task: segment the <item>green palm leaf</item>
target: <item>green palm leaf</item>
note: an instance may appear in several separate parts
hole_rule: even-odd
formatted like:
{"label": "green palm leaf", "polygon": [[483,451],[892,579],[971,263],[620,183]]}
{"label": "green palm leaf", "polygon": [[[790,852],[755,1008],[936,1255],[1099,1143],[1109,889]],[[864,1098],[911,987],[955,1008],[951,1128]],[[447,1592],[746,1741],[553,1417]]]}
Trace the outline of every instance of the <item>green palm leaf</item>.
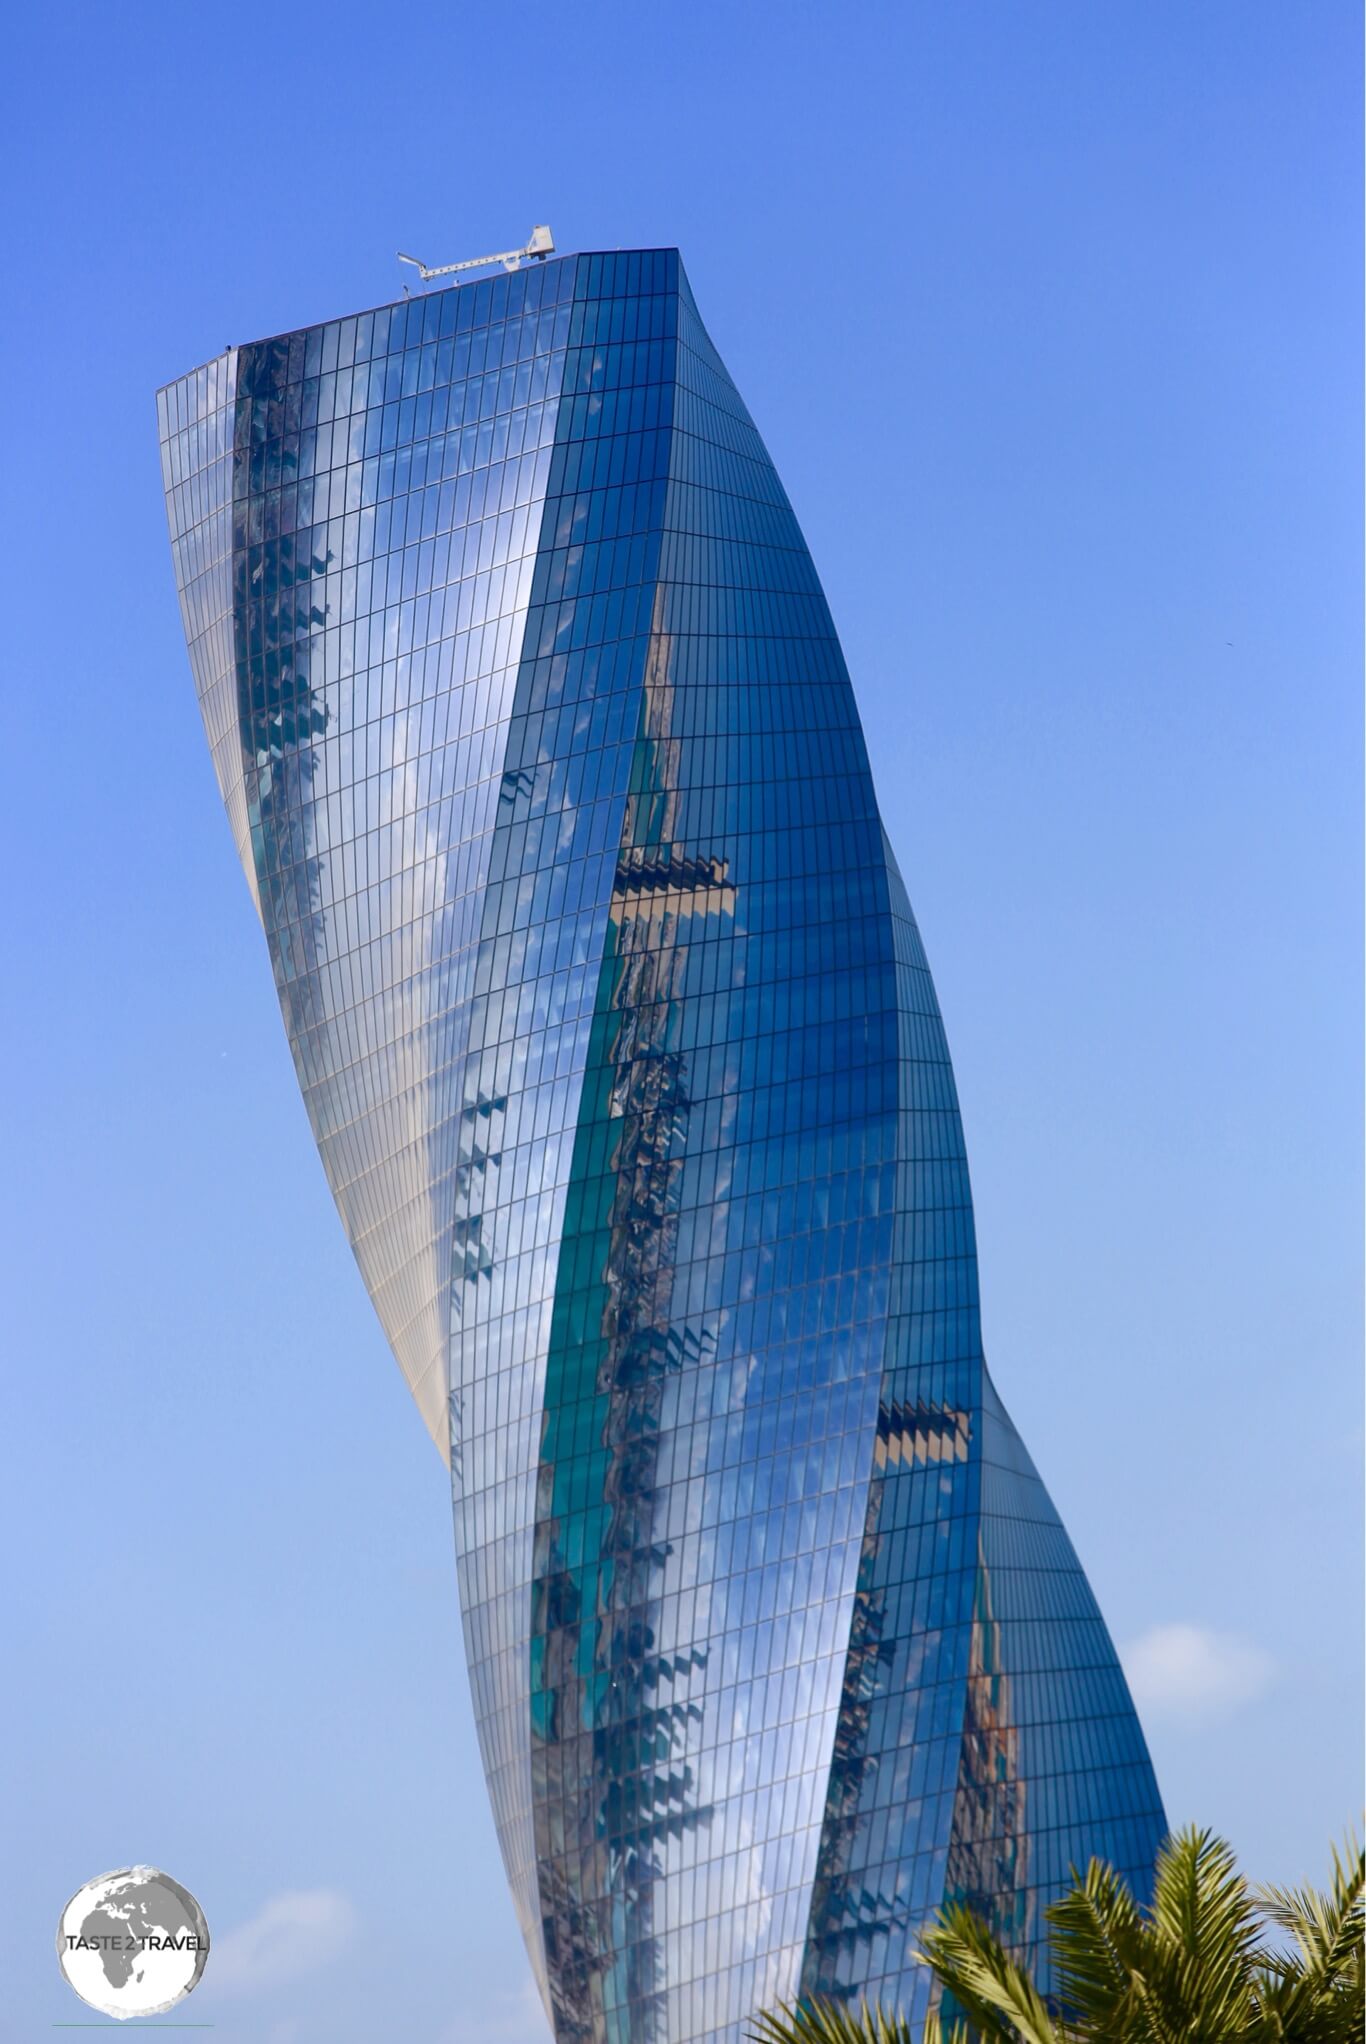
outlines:
{"label": "green palm leaf", "polygon": [[753,2044],[912,2044],[911,2030],[904,2019],[888,2015],[879,2008],[860,2007],[856,2012],[828,2000],[807,2000],[759,2016],[750,2034]]}
{"label": "green palm leaf", "polygon": [[1300,2044],[1334,2044],[1361,2036],[1366,1970],[1363,1943],[1366,1932],[1366,1856],[1354,1840],[1342,1856],[1333,1848],[1333,1884],[1326,1894],[1307,1885],[1300,1888],[1261,1887],[1255,1897],[1268,1919],[1292,1936],[1296,1949],[1289,1954],[1265,1953],[1261,1969],[1262,2003],[1273,2031]]}
{"label": "green palm leaf", "polygon": [[922,1962],[930,1966],[944,1987],[949,1990],[984,2044],[1064,2044],[1065,2033],[1058,2029],[1028,1973],[1011,1959],[997,1939],[971,1911],[958,1905],[942,1910],[937,1925],[922,1937]]}
{"label": "green palm leaf", "polygon": [[1349,1963],[1354,1953],[1360,1955],[1363,1937],[1363,1905],[1366,1900],[1366,1851],[1353,1839],[1343,1855],[1333,1846],[1333,1883],[1328,1894],[1307,1885],[1289,1889],[1266,1884],[1253,1891],[1257,1903],[1267,1917],[1294,1937],[1303,1969],[1327,1979]]}
{"label": "green palm leaf", "polygon": [[[1342,1855],[1335,1850],[1330,1890],[1266,1887],[1253,1891],[1241,1877],[1229,1846],[1210,1832],[1191,1828],[1171,1836],[1159,1856],[1151,1907],[1142,1911],[1120,1874],[1096,1859],[1047,1915],[1058,2007],[1047,2004],[1032,1979],[979,1918],[963,1906],[947,1906],[921,1941],[920,1961],[933,1971],[953,2019],[930,2015],[919,2044],[1361,2044],[1366,1968],[1366,1855],[1354,1840]],[[807,2000],[758,2018],[751,2044],[914,2044],[907,2019],[873,2008]],[[1289,1935],[1292,1950],[1268,1950],[1261,1938],[1267,1920]]]}
{"label": "green palm leaf", "polygon": [[1260,1954],[1260,1927],[1252,1899],[1228,1845],[1211,1832],[1191,1827],[1170,1837],[1159,1855],[1143,1959],[1143,2002],[1157,2037],[1223,2040],[1251,2034],[1256,2017],[1253,1967]]}
{"label": "green palm leaf", "polygon": [[1047,1912],[1060,1999],[1072,2018],[1096,2034],[1122,2038],[1142,2028],[1140,2018],[1145,1999],[1143,1978],[1147,1927],[1126,1882],[1108,1864],[1093,1858],[1083,1880],[1073,1872],[1074,1888]]}

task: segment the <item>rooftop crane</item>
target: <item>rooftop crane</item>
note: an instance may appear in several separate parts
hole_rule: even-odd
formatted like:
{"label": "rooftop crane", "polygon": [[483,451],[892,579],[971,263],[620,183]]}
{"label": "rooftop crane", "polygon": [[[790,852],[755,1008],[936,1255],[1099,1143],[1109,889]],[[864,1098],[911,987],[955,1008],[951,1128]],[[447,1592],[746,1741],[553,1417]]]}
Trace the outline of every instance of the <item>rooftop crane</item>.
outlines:
{"label": "rooftop crane", "polygon": [[484,256],[438,267],[428,267],[418,259],[399,251],[397,259],[417,268],[424,282],[501,262],[507,271],[516,271],[524,260],[545,258],[554,252],[553,236],[548,225],[537,225],[533,229],[528,242],[523,248]]}

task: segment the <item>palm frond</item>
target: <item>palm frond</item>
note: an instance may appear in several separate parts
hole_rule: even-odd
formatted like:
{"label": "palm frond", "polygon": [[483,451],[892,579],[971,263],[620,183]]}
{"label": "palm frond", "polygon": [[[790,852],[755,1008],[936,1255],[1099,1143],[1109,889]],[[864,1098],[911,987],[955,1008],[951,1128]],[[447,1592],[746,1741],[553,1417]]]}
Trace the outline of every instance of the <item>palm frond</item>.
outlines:
{"label": "palm frond", "polygon": [[1260,1927],[1250,1894],[1227,1843],[1210,1832],[1192,1827],[1170,1837],[1159,1854],[1142,1966],[1142,2000],[1157,2029],[1175,2034],[1234,2038],[1248,2030],[1256,2017],[1255,1966],[1260,1956]]}
{"label": "palm frond", "polygon": [[1366,1906],[1366,1849],[1353,1837],[1342,1854],[1332,1846],[1333,1880],[1327,1894],[1308,1885],[1293,1889],[1267,1884],[1252,1890],[1255,1902],[1269,1920],[1293,1936],[1305,1972],[1328,1976],[1341,1968],[1362,1945]]}
{"label": "palm frond", "polygon": [[1239,1873],[1231,1847],[1211,1831],[1190,1827],[1169,1837],[1158,1856],[1150,1918],[1155,1934],[1190,1953],[1215,1953],[1221,1950],[1251,1955],[1260,1940],[1257,1915],[1246,1880]]}
{"label": "palm frond", "polygon": [[1258,1903],[1269,1920],[1290,1933],[1297,1949],[1288,1954],[1269,1952],[1263,1958],[1259,1985],[1262,2009],[1283,2035],[1310,2044],[1331,2044],[1360,2038],[1363,2003],[1366,1998],[1366,1858],[1354,1838],[1342,1855],[1333,1847],[1333,1885],[1327,1894],[1306,1885],[1300,1888],[1262,1887],[1255,1891]]}
{"label": "palm frond", "polygon": [[922,1935],[920,1961],[929,1966],[960,2007],[985,2044],[1064,2044],[1064,2039],[1027,1972],[1012,1960],[987,1927],[967,1908],[952,1905],[941,1911],[936,1926]]}
{"label": "palm frond", "polygon": [[[1210,1831],[1191,1828],[1169,1837],[1159,1856],[1152,1904],[1143,1911],[1121,1875],[1098,1859],[1046,1913],[1061,2014],[1054,2014],[1027,1973],[972,1910],[948,1906],[922,1937],[918,1960],[930,1968],[944,1992],[944,2007],[926,2019],[920,2044],[1190,2044],[1191,2039],[1250,2044],[1358,2044],[1366,1975],[1366,1855],[1354,1838],[1343,1853],[1334,1850],[1331,1887],[1250,1888],[1239,1874],[1230,1847]],[[880,2008],[805,1999],[757,2018],[750,2044],[913,2044],[909,2022]],[[1268,1950],[1260,1934],[1265,1921],[1290,1934],[1293,1951]]]}
{"label": "palm frond", "polygon": [[[824,1999],[808,1999],[760,2015],[750,2033],[752,2044],[913,2044],[908,2022],[877,2007],[860,2006],[856,2011]],[[948,2044],[959,2044],[959,2040],[951,2039]]]}
{"label": "palm frond", "polygon": [[1146,1929],[1139,1907],[1123,1878],[1109,1864],[1093,1858],[1083,1879],[1073,1870],[1073,1889],[1046,1912],[1059,1992],[1064,2007],[1101,2035],[1121,2036],[1141,2002]]}

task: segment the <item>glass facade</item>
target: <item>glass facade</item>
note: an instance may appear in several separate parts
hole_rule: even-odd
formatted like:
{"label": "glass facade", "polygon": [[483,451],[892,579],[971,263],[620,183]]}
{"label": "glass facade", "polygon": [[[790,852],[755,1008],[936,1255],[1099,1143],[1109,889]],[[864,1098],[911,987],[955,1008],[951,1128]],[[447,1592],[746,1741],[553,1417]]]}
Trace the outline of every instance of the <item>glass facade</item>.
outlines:
{"label": "glass facade", "polygon": [[300,1084],[334,1199],[387,1337],[452,1475],[462,1619],[482,1755],[513,1896],[557,2044],[738,2044],[755,2009],[810,1991],[927,2008],[915,1934],[946,1896],[967,1899],[1041,1966],[1042,1909],[1093,1852],[1110,1857],[1143,1893],[1165,1822],[1142,1736],[1109,1638],[1067,1536],[984,1368],[968,1171],[949,1055],[916,925],[880,821],[853,693],[811,559],[764,446],[703,328],[674,250],[569,256],[231,351],[159,394],[162,453],[182,616],[218,781],[265,933]]}

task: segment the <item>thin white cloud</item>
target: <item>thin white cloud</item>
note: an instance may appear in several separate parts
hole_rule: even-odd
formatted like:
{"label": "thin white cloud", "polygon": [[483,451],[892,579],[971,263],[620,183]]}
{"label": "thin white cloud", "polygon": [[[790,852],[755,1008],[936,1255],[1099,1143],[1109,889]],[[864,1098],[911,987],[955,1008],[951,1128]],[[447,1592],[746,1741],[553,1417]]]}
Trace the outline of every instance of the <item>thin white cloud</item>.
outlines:
{"label": "thin white cloud", "polygon": [[213,1941],[205,1976],[216,1989],[245,1993],[271,1989],[323,1968],[339,1956],[357,1927],[356,1911],[347,1896],[330,1888],[301,1891],[285,1891],[269,1899],[255,1916]]}
{"label": "thin white cloud", "polygon": [[1275,1661],[1259,1645],[1238,1636],[1187,1623],[1172,1623],[1154,1626],[1121,1650],[1121,1657],[1136,1704],[1141,1710],[1194,1720],[1225,1716],[1261,1696],[1276,1674]]}

